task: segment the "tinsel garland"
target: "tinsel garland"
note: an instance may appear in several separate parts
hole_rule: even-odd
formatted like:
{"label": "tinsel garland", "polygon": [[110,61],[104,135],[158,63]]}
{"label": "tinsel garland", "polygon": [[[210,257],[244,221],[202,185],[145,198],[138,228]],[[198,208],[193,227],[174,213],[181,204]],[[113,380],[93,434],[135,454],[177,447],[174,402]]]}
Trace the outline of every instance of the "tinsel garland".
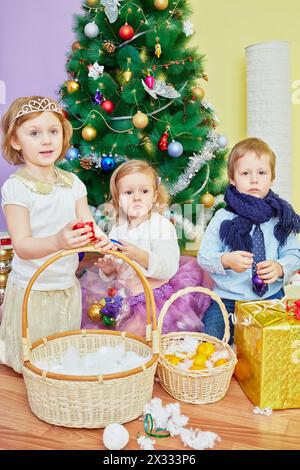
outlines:
{"label": "tinsel garland", "polygon": [[213,131],[208,134],[208,139],[203,148],[201,152],[197,154],[195,153],[189,159],[190,161],[185,170],[180,176],[176,183],[173,184],[169,189],[171,196],[174,196],[186,189],[190,184],[191,180],[200,170],[203,166],[205,164],[214,158],[215,158],[214,152],[220,148],[219,141],[218,143],[219,135]]}

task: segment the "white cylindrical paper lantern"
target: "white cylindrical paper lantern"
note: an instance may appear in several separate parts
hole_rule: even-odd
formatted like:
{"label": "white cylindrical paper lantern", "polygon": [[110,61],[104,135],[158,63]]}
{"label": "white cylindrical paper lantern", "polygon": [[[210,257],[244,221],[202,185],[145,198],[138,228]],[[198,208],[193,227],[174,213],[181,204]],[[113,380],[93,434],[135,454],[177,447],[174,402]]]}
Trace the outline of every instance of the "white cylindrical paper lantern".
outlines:
{"label": "white cylindrical paper lantern", "polygon": [[247,66],[247,132],[249,137],[259,137],[268,143],[274,151],[277,157],[276,172],[276,178],[272,189],[285,199],[291,202],[291,177],[292,155],[292,126],[290,89],[291,85],[291,70],[290,47],[288,42],[280,41],[254,44],[246,48]]}

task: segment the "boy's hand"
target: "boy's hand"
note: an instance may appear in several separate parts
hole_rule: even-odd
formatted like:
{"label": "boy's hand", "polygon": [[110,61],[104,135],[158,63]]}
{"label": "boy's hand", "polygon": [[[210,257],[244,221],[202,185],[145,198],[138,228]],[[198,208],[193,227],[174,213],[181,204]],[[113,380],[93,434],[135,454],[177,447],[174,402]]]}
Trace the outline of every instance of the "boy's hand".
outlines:
{"label": "boy's hand", "polygon": [[249,252],[243,251],[233,251],[235,252],[226,253],[222,255],[221,259],[224,269],[228,269],[229,268],[235,271],[236,272],[243,272],[247,270],[252,267],[253,261],[253,254]]}
{"label": "boy's hand", "polygon": [[283,269],[281,265],[277,262],[272,260],[267,260],[261,262],[257,264],[257,273],[259,277],[263,280],[265,284],[270,284],[275,282],[278,278],[282,278],[284,275]]}
{"label": "boy's hand", "polygon": [[65,249],[73,249],[80,248],[87,245],[90,241],[93,236],[91,227],[84,227],[73,231],[73,226],[79,223],[83,220],[81,219],[77,219],[71,222],[61,229],[55,236],[57,243],[58,250]]}

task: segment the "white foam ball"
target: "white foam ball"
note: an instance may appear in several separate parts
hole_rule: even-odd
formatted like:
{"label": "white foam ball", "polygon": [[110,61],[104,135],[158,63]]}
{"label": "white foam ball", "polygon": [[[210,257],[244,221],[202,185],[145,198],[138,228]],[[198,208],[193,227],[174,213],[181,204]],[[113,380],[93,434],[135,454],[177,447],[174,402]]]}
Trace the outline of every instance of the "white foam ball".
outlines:
{"label": "white foam ball", "polygon": [[129,438],[129,434],[127,430],[123,425],[116,423],[111,423],[104,429],[103,438],[103,442],[105,447],[110,450],[120,450],[124,448],[128,444]]}

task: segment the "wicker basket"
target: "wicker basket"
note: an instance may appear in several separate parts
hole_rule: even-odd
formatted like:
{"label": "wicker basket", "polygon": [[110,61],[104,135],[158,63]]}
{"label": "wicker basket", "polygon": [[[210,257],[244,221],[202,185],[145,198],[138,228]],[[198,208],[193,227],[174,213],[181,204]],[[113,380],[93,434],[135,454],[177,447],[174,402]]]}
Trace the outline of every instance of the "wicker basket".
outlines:
{"label": "wicker basket", "polygon": [[[136,265],[120,252],[108,251],[113,255],[124,260],[135,270],[141,281],[145,292],[147,313],[146,339],[125,332],[104,330],[83,330],[60,333],[40,339],[31,345],[29,339],[27,310],[28,300],[32,286],[39,275],[52,263],[65,256],[81,252],[98,252],[94,248],[89,247],[79,249],[62,251],[44,263],[34,275],[30,281],[25,292],[22,310],[23,364],[23,373],[28,395],[29,404],[33,413],[41,419],[49,423],[57,425],[78,428],[99,428],[113,422],[123,423],[133,420],[142,414],[144,406],[151,398],[152,394],[159,347],[156,320],[155,304],[152,291],[146,279]],[[61,355],[71,347],[76,347],[81,354],[92,352],[103,346],[117,346],[124,343],[126,351],[133,351],[144,357],[151,355],[151,360],[139,367],[120,373],[95,376],[74,376],[47,372],[36,367],[33,363],[39,360],[53,361],[57,362]]]}
{"label": "wicker basket", "polygon": [[[203,333],[185,332],[179,332],[171,333],[161,336],[160,345],[160,355],[158,365],[158,377],[163,388],[171,395],[178,400],[189,403],[198,404],[202,404],[211,403],[219,400],[224,397],[228,388],[237,360],[232,348],[227,344],[230,336],[229,331],[229,324],[227,311],[221,299],[213,292],[208,289],[201,287],[190,287],[181,290],[171,296],[169,300],[165,303],[161,311],[158,322],[158,331],[161,335],[163,322],[165,316],[171,304],[178,298],[189,293],[197,292],[210,295],[219,305],[224,318],[225,326],[225,333],[222,341],[216,338]],[[219,366],[213,369],[206,369],[197,371],[183,370],[171,364],[164,356],[169,346],[180,344],[188,335],[202,342],[208,341],[214,344],[216,351],[226,349],[229,354],[229,360],[225,365]]]}

